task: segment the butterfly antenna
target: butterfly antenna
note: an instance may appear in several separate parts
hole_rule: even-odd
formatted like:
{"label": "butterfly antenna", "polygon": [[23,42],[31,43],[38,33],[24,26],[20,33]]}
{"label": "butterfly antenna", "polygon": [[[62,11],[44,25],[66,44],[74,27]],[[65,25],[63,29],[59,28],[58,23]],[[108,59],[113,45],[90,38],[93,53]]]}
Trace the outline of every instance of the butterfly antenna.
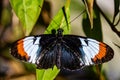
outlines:
{"label": "butterfly antenna", "polygon": [[71,20],[68,24],[72,23],[74,21],[86,11],[85,9],[84,11],[83,11],[77,16]]}
{"label": "butterfly antenna", "polygon": [[[65,16],[65,19],[67,24],[67,26],[78,18],[78,17],[82,15],[86,10],[82,11],[79,15],[74,18],[69,22],[68,23],[67,16]],[[62,27],[65,27],[66,25],[64,26]],[[66,14],[65,13],[65,15],[66,15]]]}

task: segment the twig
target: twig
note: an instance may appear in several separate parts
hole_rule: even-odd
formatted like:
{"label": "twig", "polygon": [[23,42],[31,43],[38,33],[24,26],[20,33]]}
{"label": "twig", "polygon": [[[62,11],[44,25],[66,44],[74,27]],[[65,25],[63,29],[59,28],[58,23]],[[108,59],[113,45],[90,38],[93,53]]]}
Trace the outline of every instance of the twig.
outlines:
{"label": "twig", "polygon": [[[120,31],[118,31],[115,27],[115,26],[107,17],[104,13],[96,3],[96,2],[95,0],[95,4],[97,8],[103,16],[110,26],[113,31],[120,37]],[[119,22],[119,21],[118,20],[118,22]],[[118,24],[118,23],[117,22],[117,24]]]}

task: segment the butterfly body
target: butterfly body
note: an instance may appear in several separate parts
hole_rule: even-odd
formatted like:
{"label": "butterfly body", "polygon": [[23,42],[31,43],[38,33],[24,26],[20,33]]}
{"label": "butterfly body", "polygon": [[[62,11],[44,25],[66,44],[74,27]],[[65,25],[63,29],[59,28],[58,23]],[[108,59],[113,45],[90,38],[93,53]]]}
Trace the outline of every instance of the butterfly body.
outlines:
{"label": "butterfly body", "polygon": [[96,64],[100,64],[104,62],[106,62],[112,59],[114,54],[113,50],[106,44],[90,38],[80,36],[72,35],[63,35],[63,29],[59,28],[56,33],[54,29],[52,32],[52,34],[46,34],[34,36],[29,36],[15,42],[11,48],[11,54],[15,57],[21,60],[29,62],[37,65],[37,68],[41,68],[44,69],[53,68],[54,65],[61,69],[62,68],[70,70],[74,70],[81,69],[82,67]]}

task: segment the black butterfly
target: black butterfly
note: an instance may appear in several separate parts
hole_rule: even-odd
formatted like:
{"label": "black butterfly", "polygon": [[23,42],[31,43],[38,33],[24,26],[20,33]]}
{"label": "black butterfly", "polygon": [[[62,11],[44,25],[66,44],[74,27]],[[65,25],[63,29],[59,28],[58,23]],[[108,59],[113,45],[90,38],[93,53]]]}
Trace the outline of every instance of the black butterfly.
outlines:
{"label": "black butterfly", "polygon": [[62,68],[70,70],[74,70],[81,69],[82,67],[91,65],[103,63],[108,61],[112,59],[114,54],[114,53],[111,47],[110,47],[106,44],[95,40],[90,38],[80,36],[72,35],[63,35],[63,29],[59,28],[57,31],[57,34],[55,30],[52,30],[52,34],[46,34],[34,36],[29,36],[19,40],[14,43],[11,48],[11,54],[15,57],[21,60],[26,61],[31,63],[36,64],[37,68],[44,69],[53,68],[54,65],[61,69]]}

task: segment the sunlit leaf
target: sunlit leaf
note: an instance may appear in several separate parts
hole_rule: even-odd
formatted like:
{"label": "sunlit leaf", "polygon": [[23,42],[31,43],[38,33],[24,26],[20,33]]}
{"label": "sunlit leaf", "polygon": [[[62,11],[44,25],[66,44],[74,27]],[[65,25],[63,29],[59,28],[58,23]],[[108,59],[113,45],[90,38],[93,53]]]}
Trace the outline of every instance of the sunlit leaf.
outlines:
{"label": "sunlit leaf", "polygon": [[91,27],[88,15],[87,13],[84,14],[83,21],[82,20],[83,29],[85,33],[87,36],[88,37],[90,37],[100,41],[102,41],[102,31],[101,27],[100,14],[98,10],[95,6],[94,4],[94,9],[93,22],[93,26],[92,30]]}
{"label": "sunlit leaf", "polygon": [[[62,8],[61,8],[54,18],[53,19],[45,32],[45,34],[47,34],[51,33],[52,28],[53,29],[54,29],[58,30],[56,29],[61,28],[64,30],[64,34],[66,34],[70,33],[70,24],[67,25],[65,15]],[[65,11],[68,23],[70,22],[70,9],[69,11],[70,4],[70,0],[67,0],[66,3],[65,7]]]}
{"label": "sunlit leaf", "polygon": [[44,70],[46,69],[39,70],[39,69],[36,70],[37,76],[37,80],[52,80],[56,77],[60,70],[56,68],[58,67],[54,66],[53,70],[52,68],[48,69]]}
{"label": "sunlit leaf", "polygon": [[29,35],[29,34],[31,31],[39,16],[41,9],[40,5],[41,7],[43,3],[43,0],[10,0],[10,1],[12,8],[15,12],[23,26],[23,29],[24,33],[26,36]]}
{"label": "sunlit leaf", "polygon": [[93,8],[94,0],[84,0],[85,5],[86,7],[87,13],[89,17],[88,17],[90,21],[90,25],[92,29],[93,27]]}

